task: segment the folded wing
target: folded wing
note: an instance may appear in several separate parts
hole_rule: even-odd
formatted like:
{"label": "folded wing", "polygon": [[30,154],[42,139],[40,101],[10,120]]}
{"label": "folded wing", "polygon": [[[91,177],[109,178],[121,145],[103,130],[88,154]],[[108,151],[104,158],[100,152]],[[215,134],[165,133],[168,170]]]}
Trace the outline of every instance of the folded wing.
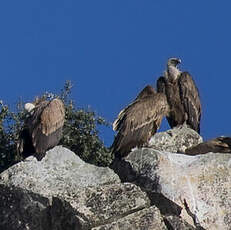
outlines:
{"label": "folded wing", "polygon": [[43,153],[48,149],[57,145],[61,138],[62,134],[62,128],[64,124],[65,114],[65,110],[63,102],[59,99],[55,99],[49,102],[47,101],[42,102],[36,107],[31,119],[31,123],[29,128],[32,138],[33,145],[36,153]]}
{"label": "folded wing", "polygon": [[191,76],[188,72],[183,72],[179,78],[178,85],[179,83],[179,90],[182,103],[184,107],[185,113],[187,117],[187,124],[193,129],[199,133],[200,133],[200,127],[201,109],[201,105],[200,101],[199,92]]}
{"label": "folded wing", "polygon": [[118,132],[116,137],[112,146],[113,152],[117,155],[121,156],[125,156],[129,153],[131,149],[137,146],[139,147],[148,142],[151,136],[156,132],[159,127],[163,117],[167,114],[168,110],[168,106],[165,95],[161,93],[156,93],[151,86],[146,86],[140,93],[135,100],[135,101],[128,106],[119,113],[118,117],[113,124],[113,129]]}

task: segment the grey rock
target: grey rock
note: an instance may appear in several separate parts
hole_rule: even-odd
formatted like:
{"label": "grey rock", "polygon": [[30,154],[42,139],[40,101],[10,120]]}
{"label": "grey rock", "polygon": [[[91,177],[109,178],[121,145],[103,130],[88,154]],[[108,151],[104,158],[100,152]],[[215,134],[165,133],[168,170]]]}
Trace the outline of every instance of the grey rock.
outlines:
{"label": "grey rock", "polygon": [[[115,221],[119,220],[124,217],[133,213],[134,216],[138,216],[141,214],[135,214],[140,210],[144,209],[145,207],[149,207],[150,203],[149,199],[144,192],[142,192],[140,188],[132,184],[128,183],[123,184],[119,183],[121,184],[117,184],[102,186],[85,188],[82,190],[77,191],[68,197],[57,197],[53,199],[53,203],[51,208],[52,226],[55,226],[54,229],[62,229],[62,226],[66,226],[65,230],[66,229],[88,229]],[[72,226],[69,228],[67,226]]]}
{"label": "grey rock", "polygon": [[59,230],[57,229],[74,230],[87,229],[116,221],[122,225],[123,221],[127,226],[132,217],[134,223],[138,224],[138,218],[141,220],[140,224],[146,224],[152,226],[150,221],[154,221],[163,225],[163,220],[159,213],[158,209],[156,207],[154,213],[152,213],[153,208],[147,212],[142,210],[150,206],[150,201],[144,192],[142,192],[140,188],[133,184],[126,183],[124,184],[118,184],[106,185],[89,187],[75,190],[68,194],[57,197],[53,197],[51,201],[51,206],[49,199],[42,196],[14,186],[9,187],[5,185],[0,185],[0,229],[9,230],[19,230],[23,229],[42,230]]}
{"label": "grey rock", "polygon": [[[182,209],[181,213],[182,219],[198,228],[213,229],[230,229],[231,223],[231,154],[209,153],[204,155],[190,156],[179,154],[158,151],[153,149],[143,148],[132,152],[123,160],[127,165],[122,173],[124,181],[126,176],[127,175],[133,175],[132,181],[141,186],[143,190],[147,191],[151,194],[160,194],[168,200],[172,201]],[[154,198],[151,202],[155,203]],[[124,171],[129,170],[128,172]]]}
{"label": "grey rock", "polygon": [[0,229],[13,230],[29,229],[38,230],[75,230],[96,228],[102,225],[106,225],[114,222],[122,224],[123,222],[129,226],[129,221],[135,222],[130,226],[135,226],[139,218],[142,223],[148,223],[152,220],[159,221],[163,226],[163,219],[156,208],[148,209],[150,206],[150,201],[147,195],[138,186],[128,183],[121,184],[118,176],[110,168],[98,167],[85,163],[77,156],[72,152],[65,148],[58,146],[48,152],[41,162],[32,156],[4,171],[0,176]]}
{"label": "grey rock", "polygon": [[148,146],[154,149],[162,151],[173,152],[183,152],[188,148],[192,146],[196,145],[202,142],[203,140],[201,136],[195,131],[194,130],[187,127],[187,126],[183,125],[183,126],[176,127],[165,132],[159,132],[154,135],[150,140]]}
{"label": "grey rock", "polygon": [[197,227],[193,227],[193,226],[189,224],[180,217],[178,216],[169,215],[164,217],[164,221],[168,229],[185,230],[200,230],[195,228]]}
{"label": "grey rock", "polygon": [[120,181],[119,177],[109,168],[103,167],[98,167],[84,162],[79,157],[69,150],[61,146],[56,146],[56,147],[47,152],[45,157],[39,162],[35,157],[31,156],[25,159],[25,161],[18,163],[0,174],[0,183],[25,189],[32,192],[37,193],[46,197],[50,197],[68,193],[69,191],[73,191],[80,187],[95,186],[105,184],[119,183]]}
{"label": "grey rock", "polygon": [[165,230],[169,229],[167,228],[161,215],[159,210],[154,206],[151,206],[153,207],[143,209],[143,210],[137,212],[129,215],[116,221],[113,221],[112,223],[100,226],[92,229],[93,230],[123,230],[134,229],[155,230]]}
{"label": "grey rock", "polygon": [[[231,155],[219,154],[209,154],[193,156],[158,151],[151,148],[145,148],[134,150],[124,159],[116,159],[112,165],[119,175],[115,174],[112,169],[91,165],[84,162],[72,152],[65,148],[58,146],[48,152],[41,162],[32,156],[8,169],[0,174],[0,229],[13,230],[29,229],[38,230],[81,230],[92,229],[99,230],[116,229],[121,230],[132,229],[228,229],[231,224],[231,185],[231,159]],[[178,150],[192,141],[173,140],[178,144]],[[131,183],[121,183],[120,177],[123,182],[133,182]],[[178,136],[181,140],[183,134]],[[174,132],[181,132],[183,129]]]}
{"label": "grey rock", "polygon": [[35,194],[26,190],[14,187],[9,187],[4,185],[0,185],[0,229],[5,230],[18,230],[31,229],[35,230],[52,229],[51,228],[48,212],[49,214],[49,200],[43,197],[38,194]]}
{"label": "grey rock", "polygon": [[50,209],[54,204],[55,197],[60,197],[68,199],[73,194],[78,195],[82,189],[91,186],[95,187],[108,184],[121,183],[119,178],[110,168],[98,167],[85,163],[77,156],[69,150],[60,146],[58,146],[47,152],[46,156],[40,162],[33,156],[28,158],[23,162],[18,163],[0,174],[0,184],[1,188],[0,205],[1,203],[0,216],[1,220],[0,229],[21,229],[31,229],[35,230],[40,229],[53,229],[50,227],[51,215]]}

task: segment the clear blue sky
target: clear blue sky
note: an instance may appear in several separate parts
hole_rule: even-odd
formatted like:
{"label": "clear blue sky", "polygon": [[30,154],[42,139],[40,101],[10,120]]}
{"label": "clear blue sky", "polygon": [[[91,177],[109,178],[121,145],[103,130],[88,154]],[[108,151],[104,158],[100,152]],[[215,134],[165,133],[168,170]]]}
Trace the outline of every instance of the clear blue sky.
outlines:
{"label": "clear blue sky", "polygon": [[[65,80],[71,80],[74,85],[72,96],[78,106],[89,106],[99,114],[111,122],[115,119],[119,111],[134,99],[139,91],[147,84],[154,84],[165,68],[167,58],[174,56],[182,59],[181,69],[189,71],[194,78],[200,91],[203,109],[201,128],[201,135],[206,139],[222,135],[231,135],[230,118],[231,113],[230,98],[231,76],[230,72],[231,60],[231,26],[230,1],[144,0],[57,0],[53,1],[41,0],[34,1],[28,0],[0,1],[0,75],[1,79],[0,90],[0,98],[6,103],[13,105],[20,96],[25,100],[31,100],[37,95],[41,95],[44,91],[57,92],[63,87]],[[101,130],[101,136],[107,146],[112,143],[114,134],[111,128]],[[161,130],[169,129],[166,120],[162,126]]]}

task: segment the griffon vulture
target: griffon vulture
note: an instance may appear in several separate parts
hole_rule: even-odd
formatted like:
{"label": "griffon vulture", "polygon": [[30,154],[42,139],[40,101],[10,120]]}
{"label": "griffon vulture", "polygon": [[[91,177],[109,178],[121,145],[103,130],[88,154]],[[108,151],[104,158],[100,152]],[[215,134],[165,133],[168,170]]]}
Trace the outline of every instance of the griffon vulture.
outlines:
{"label": "griffon vulture", "polygon": [[189,155],[191,155],[204,154],[209,152],[220,153],[231,153],[231,137],[217,137],[217,138],[201,143],[195,146],[193,146],[185,150],[185,153]]}
{"label": "griffon vulture", "polygon": [[129,154],[132,148],[136,147],[141,147],[148,142],[152,135],[154,135],[159,127],[163,117],[168,113],[168,106],[167,102],[166,97],[163,93],[158,93],[149,85],[142,90],[134,101],[119,113],[118,118],[114,121],[113,126],[113,130],[118,132],[112,145],[112,151],[116,157],[124,157]]}
{"label": "griffon vulture", "polygon": [[24,108],[28,111],[28,116],[24,123],[24,127],[20,134],[18,148],[18,152],[22,154],[25,157],[32,153],[35,153],[35,156],[40,160],[44,156],[46,151],[51,148],[58,144],[62,136],[62,128],[64,124],[65,110],[63,102],[60,99],[56,98],[50,101],[40,99],[32,103],[26,103]]}
{"label": "griffon vulture", "polygon": [[181,60],[177,58],[169,58],[167,65],[167,69],[164,73],[164,76],[160,77],[157,82],[157,91],[160,92],[165,93],[169,106],[170,111],[167,117],[168,122],[171,128],[181,125],[186,124],[191,128],[200,133],[201,104],[198,90],[191,76],[188,72],[181,72],[177,67],[178,64],[181,63]]}

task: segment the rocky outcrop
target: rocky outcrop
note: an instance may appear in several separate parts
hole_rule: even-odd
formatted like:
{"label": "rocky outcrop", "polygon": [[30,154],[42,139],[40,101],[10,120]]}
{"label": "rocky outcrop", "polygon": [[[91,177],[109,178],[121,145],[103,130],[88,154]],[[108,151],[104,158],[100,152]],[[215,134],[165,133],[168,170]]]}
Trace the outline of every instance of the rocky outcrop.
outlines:
{"label": "rocky outcrop", "polygon": [[[143,190],[148,192],[152,203],[157,205],[163,213],[166,212],[178,214],[186,221],[198,228],[213,229],[230,229],[231,223],[231,165],[231,154],[209,153],[204,155],[190,156],[166,152],[161,152],[153,149],[143,148],[132,152],[125,158],[123,162],[117,162],[118,165],[126,164],[125,170],[121,170],[117,171],[125,181],[126,175],[130,175],[127,179],[140,186]],[[159,203],[154,200],[159,196],[163,198],[163,201]],[[170,208],[166,211],[166,207]]]}
{"label": "rocky outcrop", "polygon": [[[144,226],[151,230],[154,223],[160,229],[166,229],[163,218],[158,209],[154,206],[150,207],[150,201],[147,195],[136,185],[129,183],[121,183],[119,177],[110,168],[98,167],[85,163],[77,156],[72,152],[65,148],[59,146],[47,152],[46,156],[40,161],[33,157],[29,157],[23,162],[17,164],[0,174],[0,229],[12,230],[16,229],[51,230],[58,230],[89,229],[93,228],[98,229],[112,229],[108,226],[125,226],[129,229],[138,228]],[[122,227],[118,229],[126,229]]]}
{"label": "rocky outcrop", "polygon": [[88,229],[100,230],[151,229],[185,230],[198,229],[230,229],[231,223],[231,176],[231,154],[210,153],[202,155],[190,156],[181,153],[186,149],[201,142],[202,138],[194,131],[183,126],[166,132],[156,134],[149,143],[152,147],[133,150],[125,159],[116,159],[111,166],[113,169],[91,165],[84,162],[72,152],[65,148],[58,146],[47,152],[46,156],[40,161],[31,156],[0,174],[0,229],[13,230],[25,229],[42,230],[46,229],[53,230],[63,230]]}
{"label": "rocky outcrop", "polygon": [[47,152],[42,161],[39,161],[33,156],[26,158],[24,161],[17,164],[0,174],[1,183],[29,190],[29,191],[40,194],[47,197],[58,196],[83,187],[94,186],[106,184],[119,183],[120,181],[119,177],[110,169],[105,167],[98,167],[86,163],[69,150],[60,146],[58,146]]}
{"label": "rocky outcrop", "polygon": [[129,183],[122,184],[116,184],[92,187],[88,187],[84,189],[73,192],[67,196],[54,197],[52,202],[50,214],[51,218],[51,225],[54,229],[58,229],[62,226],[72,226],[67,229],[90,229],[94,227],[99,226],[113,222],[119,220],[124,221],[120,219],[132,213],[135,217],[137,212],[144,209],[150,206],[150,202],[148,198],[145,193],[141,191],[139,187]]}
{"label": "rocky outcrop", "polygon": [[188,128],[184,125],[177,127],[169,130],[165,132],[161,132],[157,133],[150,139],[149,143],[149,147],[157,150],[176,153],[177,152],[183,152],[187,149],[202,142],[203,140],[201,136],[195,131],[189,128]]}

